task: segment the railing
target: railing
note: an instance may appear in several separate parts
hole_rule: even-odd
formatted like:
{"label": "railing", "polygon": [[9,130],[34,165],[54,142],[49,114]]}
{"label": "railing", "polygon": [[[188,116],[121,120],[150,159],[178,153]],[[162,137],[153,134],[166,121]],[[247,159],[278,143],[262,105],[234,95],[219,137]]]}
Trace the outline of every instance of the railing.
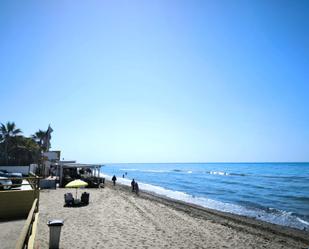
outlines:
{"label": "railing", "polygon": [[38,218],[38,199],[35,199],[32,205],[32,207],[29,213],[21,233],[16,244],[15,249],[32,249],[34,246],[34,240]]}
{"label": "railing", "polygon": [[41,178],[42,177],[18,177],[20,178],[12,177],[5,177],[7,178],[2,180],[27,180],[28,182],[29,183],[11,184],[0,184],[1,187],[5,187],[7,186],[13,188],[15,188],[27,185],[31,185],[32,189],[38,189],[39,187],[39,182]]}
{"label": "railing", "polygon": [[[1,182],[0,187],[1,188],[0,193],[0,220],[11,220],[23,218],[27,217],[28,214],[35,199],[38,199],[39,203],[39,193],[40,191],[39,186],[39,182],[40,178],[36,177],[23,177],[21,178],[7,178],[11,182]],[[20,181],[15,181],[12,179],[17,179]]]}
{"label": "railing", "polygon": [[[13,182],[10,184],[1,184],[1,188],[8,186],[11,188],[7,190],[0,190],[0,219],[9,220],[13,220],[27,217],[20,235],[15,248],[18,249],[34,249],[34,241],[35,237],[38,218],[39,202],[39,184],[40,178],[35,176],[33,177],[22,177],[20,178],[8,177],[7,180],[11,180]],[[25,184],[29,186],[28,188],[25,188]],[[19,182],[22,180],[21,184]],[[18,182],[15,180],[19,180]]]}

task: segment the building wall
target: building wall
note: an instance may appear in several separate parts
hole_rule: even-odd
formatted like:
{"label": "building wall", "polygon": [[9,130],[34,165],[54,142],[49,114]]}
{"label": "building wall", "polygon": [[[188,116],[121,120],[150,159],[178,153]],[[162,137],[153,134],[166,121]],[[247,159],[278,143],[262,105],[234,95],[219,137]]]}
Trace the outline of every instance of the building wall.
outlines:
{"label": "building wall", "polygon": [[47,151],[49,152],[44,152],[43,155],[45,157],[49,160],[51,161],[56,160],[58,160],[59,162],[60,158],[60,151]]}
{"label": "building wall", "polygon": [[29,174],[29,170],[30,166],[0,166],[0,171],[1,169],[3,170],[7,170],[8,172],[15,173],[21,173],[25,175],[28,175]]}
{"label": "building wall", "polygon": [[31,172],[33,174],[35,174],[38,168],[38,165],[36,164],[30,164],[29,170],[29,174]]}

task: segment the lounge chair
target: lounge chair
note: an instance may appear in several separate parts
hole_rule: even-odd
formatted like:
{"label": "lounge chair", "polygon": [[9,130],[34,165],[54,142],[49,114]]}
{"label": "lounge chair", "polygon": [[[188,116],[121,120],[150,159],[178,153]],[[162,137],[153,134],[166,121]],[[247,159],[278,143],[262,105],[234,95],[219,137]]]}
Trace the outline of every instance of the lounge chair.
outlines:
{"label": "lounge chair", "polygon": [[66,206],[73,206],[74,204],[74,199],[72,193],[66,193],[65,195],[64,193],[65,205]]}
{"label": "lounge chair", "polygon": [[88,205],[89,203],[89,193],[84,192],[81,196],[81,201],[83,205]]}

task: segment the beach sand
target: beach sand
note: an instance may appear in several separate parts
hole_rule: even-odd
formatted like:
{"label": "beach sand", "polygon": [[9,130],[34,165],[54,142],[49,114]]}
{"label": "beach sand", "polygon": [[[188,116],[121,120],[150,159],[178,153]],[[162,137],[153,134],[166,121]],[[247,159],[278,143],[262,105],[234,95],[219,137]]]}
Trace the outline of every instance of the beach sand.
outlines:
{"label": "beach sand", "polygon": [[64,219],[64,225],[61,233],[60,248],[309,248],[309,233],[270,224],[239,216],[219,212],[162,198],[146,193],[141,193],[137,197],[128,187],[119,185],[113,187],[108,183],[104,189],[93,189],[79,190],[79,195],[85,191],[90,192],[90,202],[88,206],[76,208],[63,207],[65,192],[71,192],[75,194],[75,190],[71,189],[43,190],[40,196],[40,211],[38,231],[36,243],[39,248],[48,248],[49,230],[46,224],[49,219]]}

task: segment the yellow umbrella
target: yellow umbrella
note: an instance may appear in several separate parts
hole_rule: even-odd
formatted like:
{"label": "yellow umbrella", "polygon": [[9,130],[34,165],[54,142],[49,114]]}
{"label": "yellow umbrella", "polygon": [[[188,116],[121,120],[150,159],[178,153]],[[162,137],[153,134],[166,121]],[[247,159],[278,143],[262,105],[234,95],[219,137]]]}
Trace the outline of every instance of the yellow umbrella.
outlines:
{"label": "yellow umbrella", "polygon": [[74,180],[65,185],[65,188],[76,188],[76,200],[77,198],[77,190],[78,188],[88,186],[88,183],[78,179],[79,180]]}

